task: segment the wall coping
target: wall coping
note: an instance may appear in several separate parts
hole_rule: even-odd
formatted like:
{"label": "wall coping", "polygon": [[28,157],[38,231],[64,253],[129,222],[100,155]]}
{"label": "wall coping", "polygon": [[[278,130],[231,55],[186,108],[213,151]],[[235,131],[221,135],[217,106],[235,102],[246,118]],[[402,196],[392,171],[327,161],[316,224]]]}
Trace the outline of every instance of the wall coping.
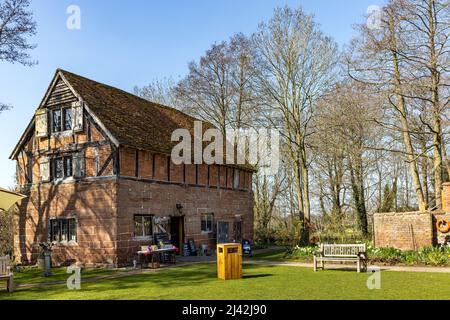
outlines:
{"label": "wall coping", "polygon": [[427,211],[424,212],[420,211],[415,211],[413,212],[394,212],[378,213],[374,213],[374,216],[392,216],[399,215],[403,216],[410,215],[429,215],[433,214],[433,212]]}
{"label": "wall coping", "polygon": [[420,211],[417,211],[413,212],[395,212],[377,213],[372,214],[375,216],[383,216],[406,215],[423,215],[427,214],[436,215],[446,215],[450,214],[450,212],[444,211],[426,211],[424,212]]}

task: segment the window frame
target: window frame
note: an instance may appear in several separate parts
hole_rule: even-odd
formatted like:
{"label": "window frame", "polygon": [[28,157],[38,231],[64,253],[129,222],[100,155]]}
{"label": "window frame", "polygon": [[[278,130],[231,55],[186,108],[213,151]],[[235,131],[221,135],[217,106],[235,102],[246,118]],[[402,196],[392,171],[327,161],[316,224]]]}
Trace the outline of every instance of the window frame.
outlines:
{"label": "window frame", "polygon": [[[59,134],[72,131],[73,129],[73,114],[72,107],[64,106],[56,108],[50,110],[51,117],[51,133],[54,134]],[[55,113],[59,113],[59,123],[55,124]],[[70,120],[68,123],[67,115],[70,115]]]}
{"label": "window frame", "polygon": [[[209,234],[214,232],[214,214],[212,213],[203,213],[201,216],[201,227],[200,225],[201,233],[204,234]],[[208,223],[210,223],[209,229],[208,227]]]}
{"label": "window frame", "polygon": [[[60,181],[65,179],[69,179],[74,177],[73,160],[73,156],[71,155],[63,155],[65,156],[60,156],[52,158],[51,161],[51,172],[52,180],[56,181]],[[62,176],[57,176],[57,174],[58,166],[56,165],[57,161],[61,161],[62,163]],[[68,165],[70,162],[70,166]]]}
{"label": "window frame", "polygon": [[[136,214],[134,215],[133,216],[133,220],[134,226],[133,237],[134,239],[143,240],[148,240],[153,238],[154,215],[150,214]],[[145,218],[149,218],[150,220],[150,234],[146,234],[145,227]],[[137,221],[136,220],[137,218],[141,218],[140,225],[141,223],[141,232],[140,234],[136,234],[136,225]]]}
{"label": "window frame", "polygon": [[77,233],[78,231],[78,219],[75,217],[58,217],[54,218],[50,218],[48,228],[48,240],[53,243],[64,244],[77,243],[78,237]]}

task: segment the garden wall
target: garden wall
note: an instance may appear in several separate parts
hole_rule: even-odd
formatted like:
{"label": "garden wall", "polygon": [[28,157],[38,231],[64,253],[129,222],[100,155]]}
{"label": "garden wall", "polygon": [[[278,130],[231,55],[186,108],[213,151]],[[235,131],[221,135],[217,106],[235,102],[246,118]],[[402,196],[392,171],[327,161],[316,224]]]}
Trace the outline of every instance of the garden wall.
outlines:
{"label": "garden wall", "polygon": [[450,213],[443,212],[419,212],[397,213],[378,213],[374,214],[374,243],[376,247],[392,247],[404,250],[411,250],[418,249],[446,242],[450,242],[450,233],[444,234],[438,231],[436,227],[437,219],[444,218],[450,219]]}
{"label": "garden wall", "polygon": [[436,223],[438,219],[444,218],[450,221],[450,183],[444,183],[442,186],[442,211],[424,212],[388,213],[378,213],[374,214],[373,221],[374,234],[373,235],[374,245],[377,247],[392,247],[404,250],[413,250],[438,244],[446,243],[450,243],[450,232],[444,234],[437,230]]}
{"label": "garden wall", "polygon": [[412,250],[432,246],[434,241],[433,228],[433,214],[426,212],[409,212],[407,213],[378,213],[374,214],[374,245],[377,247],[392,247],[404,250]]}

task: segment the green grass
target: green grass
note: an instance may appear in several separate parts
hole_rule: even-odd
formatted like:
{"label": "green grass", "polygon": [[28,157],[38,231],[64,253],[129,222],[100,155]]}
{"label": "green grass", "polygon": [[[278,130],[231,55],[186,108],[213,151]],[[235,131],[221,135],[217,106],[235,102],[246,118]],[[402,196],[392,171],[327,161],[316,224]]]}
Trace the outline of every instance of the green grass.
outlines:
{"label": "green grass", "polygon": [[[167,269],[114,279],[107,279],[89,282],[82,279],[81,290],[68,290],[65,285],[57,285],[35,288],[19,288],[13,293],[0,292],[0,299],[139,299],[186,299],[190,300],[213,299],[230,299],[235,300],[258,299],[446,299],[450,299],[450,274],[426,273],[391,272],[387,271],[381,273],[381,290],[370,290],[365,286],[369,275],[365,273],[358,274],[354,271],[338,270],[327,270],[314,273],[312,268],[278,266],[244,265],[244,278],[240,280],[223,281],[216,278],[216,269],[214,264],[198,264],[189,266]],[[16,281],[20,283],[34,279],[17,277]]]}
{"label": "green grass", "polygon": [[[70,274],[67,273],[67,268],[52,268],[52,276],[48,277],[43,277],[43,271],[36,267],[26,267],[20,272],[14,271],[14,281],[19,284],[32,284],[49,282],[62,281],[66,281]],[[92,268],[88,268],[86,269],[82,269],[82,278],[89,278],[113,274],[121,271],[120,269],[116,269]]]}
{"label": "green grass", "polygon": [[286,249],[280,249],[282,248],[268,252],[256,254],[253,254],[252,259],[259,260],[281,261],[289,260],[286,257]]}

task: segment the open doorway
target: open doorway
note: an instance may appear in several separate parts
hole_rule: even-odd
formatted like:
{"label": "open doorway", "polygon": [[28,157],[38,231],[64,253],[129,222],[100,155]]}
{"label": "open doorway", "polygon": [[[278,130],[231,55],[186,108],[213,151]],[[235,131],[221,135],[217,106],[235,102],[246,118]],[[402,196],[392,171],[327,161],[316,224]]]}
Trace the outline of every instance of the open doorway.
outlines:
{"label": "open doorway", "polygon": [[178,216],[174,217],[170,217],[170,228],[171,240],[172,244],[179,248],[181,253],[181,250],[185,241],[184,238],[185,238],[184,231],[184,216]]}

